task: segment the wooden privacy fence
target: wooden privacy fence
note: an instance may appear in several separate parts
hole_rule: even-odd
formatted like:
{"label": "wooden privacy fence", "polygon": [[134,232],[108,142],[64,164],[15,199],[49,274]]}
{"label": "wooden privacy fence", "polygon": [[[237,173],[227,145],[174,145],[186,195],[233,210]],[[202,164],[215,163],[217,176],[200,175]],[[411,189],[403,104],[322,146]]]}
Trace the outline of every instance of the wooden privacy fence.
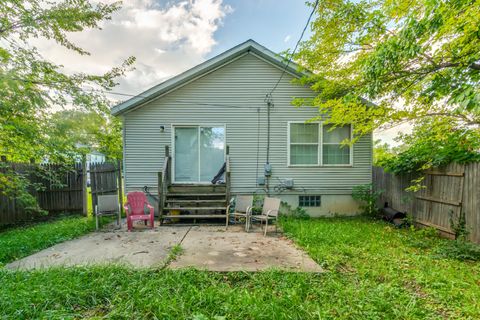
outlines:
{"label": "wooden privacy fence", "polygon": [[441,168],[437,168],[426,171],[423,183],[425,187],[415,193],[405,191],[412,183],[413,179],[420,177],[420,175],[409,174],[397,176],[386,172],[380,167],[373,167],[373,182],[376,188],[384,191],[380,199],[381,204],[386,202],[394,209],[412,214],[416,222],[422,225],[433,227],[448,235],[453,235],[450,224],[450,217],[453,212],[455,222],[460,212],[465,212],[466,226],[470,233],[469,237],[472,242],[480,243],[480,163],[460,164],[453,163]]}
{"label": "wooden privacy fence", "polygon": [[92,202],[93,210],[95,210],[95,207],[98,202],[98,196],[101,195],[118,194],[120,204],[123,203],[121,167],[121,162],[119,161],[116,163],[107,162],[101,163],[91,163],[89,168],[90,180],[91,193],[92,197]]}
{"label": "wooden privacy fence", "polygon": [[[13,172],[26,179],[32,184],[36,185],[39,188],[30,188],[29,193],[36,198],[40,208],[49,212],[49,214],[55,214],[61,212],[78,212],[83,210],[83,184],[84,180],[82,164],[69,165],[53,164],[18,163],[6,162],[2,162],[0,169],[0,173]],[[15,197],[8,197],[0,191],[0,225],[7,225],[40,218],[41,216],[33,214],[24,208]]]}

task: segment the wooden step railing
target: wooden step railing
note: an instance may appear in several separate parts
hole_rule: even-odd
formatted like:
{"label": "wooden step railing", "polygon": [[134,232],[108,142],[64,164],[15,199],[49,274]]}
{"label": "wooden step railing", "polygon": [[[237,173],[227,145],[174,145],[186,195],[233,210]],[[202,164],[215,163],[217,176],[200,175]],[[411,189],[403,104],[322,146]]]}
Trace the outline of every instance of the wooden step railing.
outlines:
{"label": "wooden step railing", "polygon": [[[220,207],[216,206],[211,207],[207,205],[200,207],[196,206],[192,207],[178,207],[166,206],[167,198],[172,196],[182,198],[182,194],[174,192],[169,194],[169,187],[177,185],[172,185],[171,176],[171,159],[168,145],[165,148],[165,158],[162,171],[158,173],[158,192],[159,202],[158,209],[160,222],[160,226],[163,222],[163,219],[168,218],[208,218],[223,217],[227,215],[199,214],[170,216],[164,214],[164,211],[171,209],[179,210],[184,209],[184,210],[201,211],[226,209],[230,200],[231,173],[229,149],[226,145],[225,172],[225,191],[220,187],[221,190],[213,190],[210,196],[219,195],[226,197],[224,201],[225,206]],[[209,196],[209,192],[205,193],[200,193],[196,196],[205,198],[207,199],[185,200],[179,201],[189,203],[189,201],[194,202],[199,205],[203,203],[210,203],[219,202],[219,199],[213,201]],[[185,194],[186,197],[195,195],[187,191]],[[170,198],[169,203],[180,203],[178,201],[174,201]],[[193,188],[200,186],[191,186],[190,189]],[[189,186],[185,186],[185,190],[189,188]],[[200,188],[204,188],[207,186],[203,186]],[[214,185],[211,186],[216,189]],[[177,187],[182,188],[182,186]]]}
{"label": "wooden step railing", "polygon": [[228,205],[230,201],[230,182],[231,178],[230,176],[231,172],[230,163],[229,146],[227,144],[226,149],[226,167],[225,176],[226,196],[226,204]]}
{"label": "wooden step railing", "polygon": [[171,172],[170,168],[171,164],[171,159],[169,151],[169,146],[165,146],[165,157],[163,165],[162,171],[158,173],[158,196],[159,200],[158,209],[160,224],[162,224],[163,220],[163,214],[167,192],[168,188],[171,183]]}

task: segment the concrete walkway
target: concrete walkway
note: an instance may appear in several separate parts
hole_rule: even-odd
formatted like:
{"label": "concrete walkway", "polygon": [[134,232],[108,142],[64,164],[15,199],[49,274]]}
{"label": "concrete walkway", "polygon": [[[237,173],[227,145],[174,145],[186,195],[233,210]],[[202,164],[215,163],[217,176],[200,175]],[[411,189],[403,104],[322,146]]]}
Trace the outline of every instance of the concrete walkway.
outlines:
{"label": "concrete walkway", "polygon": [[165,267],[171,248],[179,244],[184,251],[174,261],[170,261],[168,267],[174,269],[190,267],[215,271],[257,271],[272,268],[294,271],[321,272],[321,268],[305,253],[299,249],[289,240],[278,234],[272,233],[264,237],[259,227],[248,233],[244,232],[242,226],[231,226],[226,232],[224,226],[167,226],[157,227],[153,230],[146,229],[138,224],[134,232],[126,232],[125,228],[117,231],[95,232],[77,239],[59,244],[27,257],[8,264],[6,268],[15,269],[30,269],[54,266],[66,266],[115,263],[129,265],[135,267]]}

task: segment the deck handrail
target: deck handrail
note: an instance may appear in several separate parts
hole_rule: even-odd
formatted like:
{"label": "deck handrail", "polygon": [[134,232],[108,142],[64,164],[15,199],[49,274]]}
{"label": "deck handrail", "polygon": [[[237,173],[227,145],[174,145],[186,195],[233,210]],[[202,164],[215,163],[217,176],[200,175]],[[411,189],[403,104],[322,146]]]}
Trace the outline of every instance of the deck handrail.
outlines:
{"label": "deck handrail", "polygon": [[230,200],[230,190],[231,176],[230,178],[231,173],[230,158],[229,151],[229,147],[227,144],[226,149],[226,156],[225,163],[226,161],[225,173],[225,177],[226,195],[226,199],[227,205],[229,204]]}
{"label": "deck handrail", "polygon": [[171,184],[170,169],[170,164],[171,158],[169,152],[169,147],[165,145],[165,156],[162,171],[158,173],[158,193],[159,203],[158,207],[160,222],[161,225],[162,221],[163,211],[165,204],[166,194],[168,190],[168,186]]}

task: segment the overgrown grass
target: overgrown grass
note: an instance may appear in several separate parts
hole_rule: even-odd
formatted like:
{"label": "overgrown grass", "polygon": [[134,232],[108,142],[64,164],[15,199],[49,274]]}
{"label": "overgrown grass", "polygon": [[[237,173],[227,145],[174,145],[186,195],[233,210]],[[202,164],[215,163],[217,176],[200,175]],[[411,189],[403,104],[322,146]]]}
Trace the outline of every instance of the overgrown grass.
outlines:
{"label": "overgrown grass", "polygon": [[[70,318],[161,319],[445,319],[476,319],[480,317],[480,264],[434,257],[434,252],[445,240],[393,228],[386,224],[358,218],[350,219],[333,219],[307,220],[291,219],[283,221],[284,230],[317,261],[327,272],[319,274],[293,273],[273,271],[254,273],[218,273],[192,270],[131,269],[117,266],[61,268],[31,272],[0,270],[0,310],[6,319],[45,318],[51,319]],[[173,255],[180,251],[180,247],[172,249]]]}
{"label": "overgrown grass", "polygon": [[[395,229],[391,225],[381,222],[375,222],[365,218],[339,218],[337,219],[322,219],[306,221],[288,219],[283,222],[285,232],[291,237],[330,273],[329,278],[343,278],[347,284],[344,290],[351,288],[359,289],[358,294],[362,295],[369,286],[400,310],[412,303],[419,302],[430,310],[429,317],[468,319],[480,319],[480,262],[464,262],[453,259],[442,258],[438,254],[451,240],[441,239],[428,232]],[[364,299],[363,303],[370,304],[370,299]],[[393,296],[388,294],[399,295],[397,299],[392,300]]]}
{"label": "overgrown grass", "polygon": [[[434,313],[424,300],[411,298],[407,291],[387,286],[387,288],[375,286],[373,282],[356,284],[340,277],[330,275],[277,272],[247,273],[240,272],[227,274],[189,270],[176,271],[166,270],[156,272],[148,270],[134,271],[119,267],[93,267],[69,269],[52,269],[48,271],[22,272],[0,272],[0,281],[4,284],[0,290],[0,308],[13,318],[66,318],[103,317],[123,319],[183,319],[223,317],[227,319],[295,319],[318,318],[393,318],[398,316],[405,318],[424,318]],[[400,306],[397,301],[410,301]]]}
{"label": "overgrown grass", "polygon": [[58,243],[74,238],[94,230],[95,224],[93,219],[80,216],[70,216],[51,221],[29,225],[25,227],[20,227],[2,232],[0,232],[0,266],[12,261],[29,255]]}

